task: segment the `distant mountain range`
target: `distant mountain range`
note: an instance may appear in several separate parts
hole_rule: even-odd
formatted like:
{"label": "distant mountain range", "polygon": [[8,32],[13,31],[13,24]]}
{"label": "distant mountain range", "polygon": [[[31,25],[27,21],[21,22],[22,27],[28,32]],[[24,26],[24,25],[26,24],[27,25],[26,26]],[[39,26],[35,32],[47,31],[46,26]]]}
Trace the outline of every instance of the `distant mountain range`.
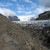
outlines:
{"label": "distant mountain range", "polygon": [[[37,18],[36,19],[33,17],[30,18],[30,21],[39,20],[46,20],[50,19],[50,11],[46,11],[43,13],[39,14]],[[16,16],[10,16],[12,15],[8,16],[8,19],[11,21],[20,21],[20,19]]]}

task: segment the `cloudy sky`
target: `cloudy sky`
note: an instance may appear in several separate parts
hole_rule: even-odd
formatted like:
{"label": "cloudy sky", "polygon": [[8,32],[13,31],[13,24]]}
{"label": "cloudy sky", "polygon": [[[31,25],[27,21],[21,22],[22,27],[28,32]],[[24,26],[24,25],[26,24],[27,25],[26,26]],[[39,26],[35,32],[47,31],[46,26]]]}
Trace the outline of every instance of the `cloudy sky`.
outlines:
{"label": "cloudy sky", "polygon": [[39,14],[45,11],[46,11],[50,10],[50,0],[0,0],[0,13],[1,13],[6,16],[12,15],[10,16],[17,15],[21,20],[22,21],[27,21],[32,17],[36,18],[38,15]]}

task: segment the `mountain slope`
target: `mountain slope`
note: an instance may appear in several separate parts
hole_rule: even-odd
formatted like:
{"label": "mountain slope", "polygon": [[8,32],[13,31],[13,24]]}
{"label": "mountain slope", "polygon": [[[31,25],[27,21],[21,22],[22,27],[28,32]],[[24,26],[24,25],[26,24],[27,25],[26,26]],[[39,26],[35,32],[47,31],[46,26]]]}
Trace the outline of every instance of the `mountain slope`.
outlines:
{"label": "mountain slope", "polygon": [[45,20],[50,19],[50,11],[46,11],[46,12],[39,14],[38,18],[35,19],[37,20]]}
{"label": "mountain slope", "polygon": [[42,45],[39,40],[39,39],[35,37],[36,38],[31,38],[33,37],[29,34],[33,33],[31,32],[30,31],[25,29],[26,28],[21,27],[18,25],[9,21],[6,17],[0,14],[0,50],[47,50],[47,48],[43,46]]}

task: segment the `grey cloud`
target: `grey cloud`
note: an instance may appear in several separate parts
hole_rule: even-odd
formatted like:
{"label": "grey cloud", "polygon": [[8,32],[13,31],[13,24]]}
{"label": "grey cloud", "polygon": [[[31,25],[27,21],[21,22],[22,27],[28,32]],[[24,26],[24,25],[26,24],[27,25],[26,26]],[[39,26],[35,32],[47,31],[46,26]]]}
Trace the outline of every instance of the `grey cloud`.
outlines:
{"label": "grey cloud", "polygon": [[40,3],[46,7],[50,7],[50,0],[39,0]]}

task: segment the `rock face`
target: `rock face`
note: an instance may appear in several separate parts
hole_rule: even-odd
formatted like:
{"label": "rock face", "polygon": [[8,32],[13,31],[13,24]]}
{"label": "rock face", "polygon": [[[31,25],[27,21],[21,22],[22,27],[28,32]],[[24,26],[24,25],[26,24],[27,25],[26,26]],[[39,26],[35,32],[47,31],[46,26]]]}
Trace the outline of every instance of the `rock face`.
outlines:
{"label": "rock face", "polygon": [[[0,50],[48,50],[48,48],[43,46],[42,43],[40,42],[40,40],[39,40],[39,35],[41,31],[38,31],[37,30],[36,31],[33,28],[29,28],[29,27],[28,28],[27,27],[24,28],[19,26],[20,26],[14,23],[13,23],[4,16],[0,14]],[[36,34],[36,36],[35,35]],[[28,28],[29,28],[29,29]]]}
{"label": "rock face", "polygon": [[11,21],[20,21],[20,18],[19,20],[17,16],[10,16],[7,18]]}
{"label": "rock face", "polygon": [[47,11],[41,14],[39,14],[38,18],[35,19],[38,20],[45,20],[50,19],[50,11]]}

